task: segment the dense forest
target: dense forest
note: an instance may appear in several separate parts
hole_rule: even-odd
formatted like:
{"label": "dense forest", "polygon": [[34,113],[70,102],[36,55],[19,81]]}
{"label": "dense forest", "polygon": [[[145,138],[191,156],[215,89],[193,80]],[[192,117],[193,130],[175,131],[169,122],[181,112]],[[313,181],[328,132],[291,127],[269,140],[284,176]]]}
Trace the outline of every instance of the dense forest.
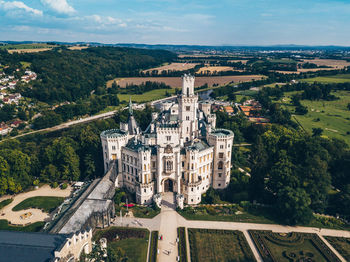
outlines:
{"label": "dense forest", "polygon": [[59,47],[51,51],[22,54],[14,54],[10,55],[5,51],[0,51],[0,61],[10,66],[5,70],[12,72],[18,67],[20,62],[27,62],[31,64],[31,69],[38,74],[38,80],[34,82],[31,88],[24,84],[19,91],[24,96],[37,99],[41,101],[51,103],[65,101],[76,101],[80,99],[88,98],[98,87],[103,87],[107,81],[117,77],[137,76],[140,69],[150,68],[172,60],[176,58],[175,54],[168,51],[160,50],[152,50],[112,47],[95,47],[82,50],[69,50],[64,47]]}

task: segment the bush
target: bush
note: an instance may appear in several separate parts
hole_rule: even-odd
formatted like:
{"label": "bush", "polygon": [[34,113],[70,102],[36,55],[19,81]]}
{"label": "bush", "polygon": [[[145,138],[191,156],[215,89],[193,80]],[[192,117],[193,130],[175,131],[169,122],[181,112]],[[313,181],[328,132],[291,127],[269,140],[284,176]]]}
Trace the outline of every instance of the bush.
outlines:
{"label": "bush", "polygon": [[52,188],[57,188],[58,187],[58,183],[57,182],[53,182],[51,185]]}
{"label": "bush", "polygon": [[62,190],[67,189],[68,185],[67,183],[63,183],[61,186],[61,188]]}

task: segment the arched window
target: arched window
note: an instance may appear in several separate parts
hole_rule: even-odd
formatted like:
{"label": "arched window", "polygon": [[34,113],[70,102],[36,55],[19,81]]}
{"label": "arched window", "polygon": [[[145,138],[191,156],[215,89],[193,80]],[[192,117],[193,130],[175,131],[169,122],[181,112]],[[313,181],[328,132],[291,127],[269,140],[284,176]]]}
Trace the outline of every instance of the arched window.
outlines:
{"label": "arched window", "polygon": [[223,162],[221,161],[219,162],[218,163],[218,169],[223,169]]}

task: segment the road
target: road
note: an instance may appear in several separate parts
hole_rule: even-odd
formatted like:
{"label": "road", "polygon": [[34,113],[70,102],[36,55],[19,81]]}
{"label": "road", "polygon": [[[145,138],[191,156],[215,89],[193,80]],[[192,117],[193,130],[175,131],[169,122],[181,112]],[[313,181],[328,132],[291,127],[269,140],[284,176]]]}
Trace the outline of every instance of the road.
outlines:
{"label": "road", "polygon": [[[230,230],[238,230],[242,232],[246,238],[249,245],[256,259],[256,261],[261,262],[263,261],[248,231],[251,230],[269,230],[280,233],[298,232],[303,233],[313,233],[318,235],[321,239],[342,262],[347,262],[328,242],[323,236],[333,236],[350,238],[350,231],[327,229],[323,229],[310,227],[288,226],[273,224],[242,223],[238,222],[207,221],[191,220],[187,220],[175,211],[175,199],[171,194],[167,193],[163,196],[161,213],[152,219],[130,218],[124,218],[121,225],[119,217],[113,225],[120,226],[125,226],[145,228],[149,229],[151,231],[159,231],[159,235],[163,235],[163,240],[158,240],[158,247],[160,251],[157,258],[157,261],[162,262],[175,262],[178,250],[176,242],[174,242],[177,236],[176,228],[180,227],[191,228],[196,228]],[[190,252],[187,253],[188,261],[190,262]],[[169,255],[166,253],[171,250]],[[188,244],[187,249],[189,250]]]}
{"label": "road", "polygon": [[[82,118],[78,120],[69,121],[56,126],[51,127],[43,129],[37,130],[22,134],[16,136],[1,140],[0,143],[4,141],[14,139],[25,136],[42,132],[51,132],[59,130],[68,128],[74,125],[85,123],[101,119],[105,119],[113,117],[120,109],[119,110],[115,110],[84,118]],[[150,105],[153,105],[157,103],[169,100],[176,98],[176,96],[170,96],[172,97],[168,97],[161,99],[149,102]],[[138,104],[138,107],[143,108],[141,107],[145,107],[147,103],[142,103],[144,104]],[[121,109],[124,110],[128,108],[129,107],[125,107]]]}

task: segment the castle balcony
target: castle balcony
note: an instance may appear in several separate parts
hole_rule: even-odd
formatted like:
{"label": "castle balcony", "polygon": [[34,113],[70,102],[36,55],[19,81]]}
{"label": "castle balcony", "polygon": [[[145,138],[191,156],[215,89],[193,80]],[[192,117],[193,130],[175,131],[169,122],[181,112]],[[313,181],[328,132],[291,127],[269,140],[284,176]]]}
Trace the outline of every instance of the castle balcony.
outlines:
{"label": "castle balcony", "polygon": [[202,181],[202,180],[200,177],[199,180],[195,182],[188,182],[186,183],[185,181],[185,185],[188,187],[196,187],[200,185],[201,185]]}
{"label": "castle balcony", "polygon": [[154,187],[154,181],[153,181],[149,183],[138,183],[141,189],[146,188]]}

